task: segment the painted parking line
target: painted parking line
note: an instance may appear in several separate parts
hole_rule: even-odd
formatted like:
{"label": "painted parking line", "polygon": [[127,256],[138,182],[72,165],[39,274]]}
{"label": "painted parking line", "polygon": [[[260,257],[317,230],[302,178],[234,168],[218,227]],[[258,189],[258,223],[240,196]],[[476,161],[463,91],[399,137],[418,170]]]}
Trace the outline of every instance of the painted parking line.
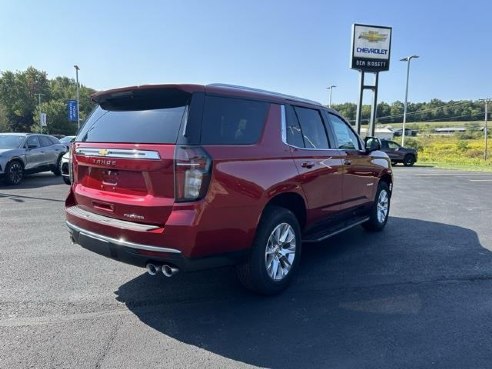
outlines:
{"label": "painted parking line", "polygon": [[488,174],[476,174],[456,173],[428,173],[426,174],[414,174],[415,177],[419,177],[438,176],[444,176],[463,177],[491,177],[492,175],[487,173]]}
{"label": "painted parking line", "polygon": [[473,182],[492,182],[492,179],[471,179],[468,181]]}

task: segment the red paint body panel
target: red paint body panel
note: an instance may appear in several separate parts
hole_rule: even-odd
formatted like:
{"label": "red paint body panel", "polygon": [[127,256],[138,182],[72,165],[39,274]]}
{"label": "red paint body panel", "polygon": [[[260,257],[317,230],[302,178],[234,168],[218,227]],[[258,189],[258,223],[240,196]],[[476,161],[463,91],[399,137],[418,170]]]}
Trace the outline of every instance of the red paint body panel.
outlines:
{"label": "red paint body panel", "polygon": [[[173,88],[185,91],[255,99],[268,101],[269,108],[260,141],[252,145],[202,145],[201,149],[211,158],[210,179],[206,195],[198,201],[175,202],[175,150],[179,144],[96,143],[76,142],[73,148],[73,170],[74,182],[66,202],[67,208],[78,207],[84,211],[127,222],[154,226],[153,230],[137,230],[125,227],[122,222],[109,224],[91,220],[67,211],[67,220],[70,224],[92,233],[137,244],[175,249],[187,258],[201,258],[249,249],[252,245],[263,210],[278,195],[293,194],[304,203],[306,227],[353,207],[373,203],[378,180],[385,174],[391,175],[391,168],[383,153],[379,160],[368,154],[346,152],[342,150],[310,150],[291,147],[282,141],[282,115],[281,104],[292,103],[291,100],[261,92],[234,90],[218,86],[178,85],[157,85],[124,88],[97,93],[94,97],[96,101],[111,95],[139,89]],[[157,153],[160,159],[112,158],[77,154],[77,149],[128,150],[143,150]],[[303,100],[294,103],[301,106],[311,106]],[[153,251],[146,251],[146,255],[152,255]]]}

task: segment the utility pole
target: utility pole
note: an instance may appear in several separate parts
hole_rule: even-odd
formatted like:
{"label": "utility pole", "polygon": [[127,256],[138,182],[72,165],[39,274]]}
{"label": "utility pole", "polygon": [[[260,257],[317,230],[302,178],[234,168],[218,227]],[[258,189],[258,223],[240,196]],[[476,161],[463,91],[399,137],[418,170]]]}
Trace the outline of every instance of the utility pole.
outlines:
{"label": "utility pole", "polygon": [[79,84],[78,71],[81,69],[76,65],[74,65],[74,67],[76,71],[76,91],[77,109],[77,126],[79,130],[80,128],[80,101],[79,88]]}
{"label": "utility pole", "polygon": [[485,105],[485,109],[484,126],[484,160],[486,161],[488,158],[488,102],[491,100],[488,98],[486,99],[479,99],[479,101],[483,101]]}
{"label": "utility pole", "polygon": [[333,88],[337,87],[336,85],[332,85],[326,88],[329,90],[330,90],[329,99],[329,108],[331,108],[332,102],[332,92]]}
{"label": "utility pole", "polygon": [[42,120],[41,103],[41,96],[45,95],[44,94],[38,93],[39,94],[34,94],[38,96],[38,103],[39,115],[40,133],[43,133]]}

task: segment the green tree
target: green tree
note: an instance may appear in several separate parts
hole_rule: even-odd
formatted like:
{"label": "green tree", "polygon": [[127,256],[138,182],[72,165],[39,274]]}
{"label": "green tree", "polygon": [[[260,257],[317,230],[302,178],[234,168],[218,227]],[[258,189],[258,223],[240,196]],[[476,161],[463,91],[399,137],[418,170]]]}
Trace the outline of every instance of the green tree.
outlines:
{"label": "green tree", "polygon": [[2,72],[0,80],[0,102],[4,107],[10,130],[15,132],[22,131],[30,131],[31,127],[34,123],[33,116],[34,111],[38,103],[38,94],[42,94],[43,99],[50,100],[50,94],[49,83],[45,72],[39,71],[30,66],[26,71],[18,71],[14,73],[9,71]]}
{"label": "green tree", "polygon": [[391,122],[402,122],[403,119],[404,105],[401,101],[396,101],[391,104],[390,112],[391,112],[392,119],[391,117]]}
{"label": "green tree", "polygon": [[76,122],[69,122],[68,120],[66,103],[61,100],[53,100],[41,104],[41,106],[36,108],[34,115],[39,124],[33,125],[33,131],[38,132],[40,129],[38,116],[40,112],[46,113],[47,119],[47,127],[43,127],[43,132],[49,132],[50,134],[69,135],[74,135],[77,130],[77,126]]}
{"label": "green tree", "polygon": [[[52,98],[57,101],[62,102],[66,104],[68,100],[75,99],[76,97],[76,80],[65,77],[57,77],[50,81],[50,89]],[[81,84],[79,93],[80,95],[80,115],[81,121],[85,120],[95,106],[91,99],[91,95],[95,92],[95,90],[82,85]],[[67,115],[66,112],[66,105],[65,108],[65,115]]]}
{"label": "green tree", "polygon": [[342,104],[332,105],[332,107],[348,120],[351,121],[355,121],[356,115],[356,111],[357,107],[355,103],[346,103]]}
{"label": "green tree", "polygon": [[0,103],[0,132],[9,132],[10,130],[7,117],[6,110],[2,103],[1,105]]}
{"label": "green tree", "polygon": [[391,122],[391,106],[384,102],[382,102],[378,104],[377,113],[377,120],[381,123],[387,123]]}

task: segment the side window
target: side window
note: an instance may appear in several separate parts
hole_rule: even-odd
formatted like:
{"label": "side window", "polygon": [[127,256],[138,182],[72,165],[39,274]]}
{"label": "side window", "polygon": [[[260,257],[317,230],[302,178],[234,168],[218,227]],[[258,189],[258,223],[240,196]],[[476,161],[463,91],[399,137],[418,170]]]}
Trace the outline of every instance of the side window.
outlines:
{"label": "side window", "polygon": [[60,143],[58,139],[55,137],[51,136],[47,136],[50,141],[51,141],[54,146],[54,144],[58,144]]}
{"label": "side window", "polygon": [[41,146],[44,147],[53,145],[53,144],[49,138],[45,136],[38,136]]}
{"label": "side window", "polygon": [[201,140],[201,144],[232,145],[246,145],[256,143],[260,137],[267,115],[269,104],[265,102],[210,96],[205,97],[205,103],[202,123]]}
{"label": "side window", "polygon": [[391,141],[388,141],[387,143],[390,149],[395,150],[399,149],[400,147],[401,146],[396,143]]}
{"label": "side window", "polygon": [[353,150],[360,150],[360,145],[359,140],[356,135],[348,125],[348,124],[338,117],[332,114],[328,114],[334,132],[336,137],[338,149]]}
{"label": "side window", "polygon": [[387,149],[389,148],[388,141],[384,140],[381,140],[381,148],[383,149]]}
{"label": "side window", "polygon": [[306,148],[319,149],[328,149],[329,147],[328,140],[324,126],[320,114],[320,112],[314,109],[303,108],[299,107],[295,107],[295,111],[297,114],[302,132],[304,141],[304,145]]}
{"label": "side window", "polygon": [[30,148],[39,148],[40,146],[37,136],[29,136],[27,140],[27,147]]}
{"label": "side window", "polygon": [[286,135],[287,143],[294,146],[302,148],[305,147],[301,128],[295,112],[291,105],[285,106],[286,114]]}

